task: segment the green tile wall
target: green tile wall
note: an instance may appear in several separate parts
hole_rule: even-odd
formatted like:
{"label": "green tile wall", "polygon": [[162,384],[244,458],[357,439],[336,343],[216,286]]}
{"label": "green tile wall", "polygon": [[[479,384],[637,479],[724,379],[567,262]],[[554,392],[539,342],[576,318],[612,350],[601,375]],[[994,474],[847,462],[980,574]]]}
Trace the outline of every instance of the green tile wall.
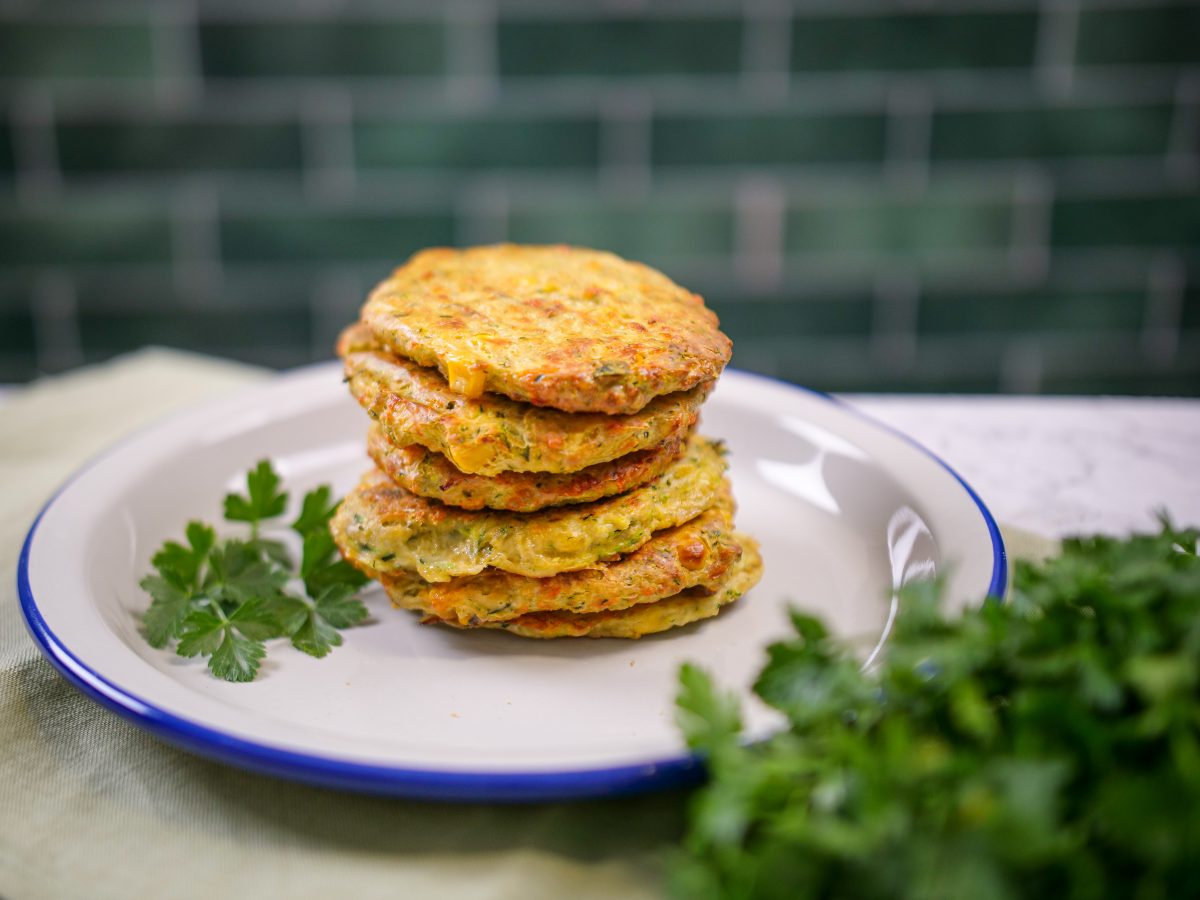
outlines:
{"label": "green tile wall", "polygon": [[878,114],[822,115],[777,114],[773,115],[733,114],[720,115],[660,116],[655,121],[653,137],[653,161],[660,166],[717,165],[791,165],[808,162],[847,162],[880,161],[884,155],[886,123],[882,111]]}
{"label": "green tile wall", "polygon": [[171,255],[170,228],[166,212],[159,204],[132,202],[116,197],[102,200],[82,199],[45,209],[27,210],[8,203],[0,205],[0,265],[17,268],[36,266],[130,264],[167,261]]}
{"label": "green tile wall", "polygon": [[14,150],[12,140],[13,136],[12,131],[7,122],[0,121],[0,183],[8,183],[13,179],[15,163]]}
{"label": "green tile wall", "polygon": [[742,2],[563,4],[510,0],[442,4],[252,0],[176,5],[126,1],[11,5],[0,16],[0,382],[16,381],[157,342],[283,367],[327,356],[337,331],[376,279],[421,246],[487,241],[570,242],[606,248],[657,266],[708,298],[735,342],[735,364],[829,390],[1086,390],[1200,393],[1200,4],[1132,0],[1055,4],[1033,1],[912,3]]}
{"label": "green tile wall", "polygon": [[524,76],[623,76],[688,73],[699,74],[736,72],[740,66],[742,21],[738,18],[654,20],[623,17],[611,20],[501,21],[498,31],[498,63],[501,75]]}
{"label": "green tile wall", "polygon": [[1008,201],[990,198],[976,199],[945,191],[916,198],[893,199],[875,194],[809,201],[797,200],[787,212],[786,247],[791,251],[808,254],[817,253],[905,255],[916,261],[958,250],[990,250],[1001,252],[1009,245],[1012,229],[1012,210]]}
{"label": "green tile wall", "polygon": [[1151,64],[1174,63],[1197,64],[1197,36],[1200,32],[1200,7],[1193,3],[1180,3],[1147,7],[1137,4],[1127,9],[1086,9],[1079,24],[1078,59],[1081,64]]}
{"label": "green tile wall", "polygon": [[1105,245],[1110,244],[1131,246],[1172,247],[1189,254],[1200,248],[1200,203],[1195,195],[1160,194],[1148,196],[1104,196],[1084,198],[1066,198],[1055,205],[1053,236],[1055,244],[1068,247]]}
{"label": "green tile wall", "polygon": [[1167,151],[1175,112],[1173,103],[1140,106],[1110,106],[1068,107],[1050,105],[1037,109],[945,112],[936,116],[933,122],[931,154],[936,159],[988,159],[1012,157],[1058,159],[1075,157],[1128,156],[1163,154]]}
{"label": "green tile wall", "polygon": [[394,169],[407,167],[437,169],[509,167],[526,169],[568,167],[595,168],[598,162],[600,124],[595,116],[572,115],[555,119],[479,117],[447,119],[411,118],[365,119],[354,124],[353,137],[357,164],[365,168]]}
{"label": "green tile wall", "polygon": [[155,74],[152,37],[149,23],[98,23],[86,25],[68,22],[4,22],[0,29],[0,77],[37,79],[42,78],[142,77],[147,78]]}
{"label": "green tile wall", "polygon": [[1134,291],[1049,292],[1042,290],[1034,291],[963,294],[962,292],[930,291],[923,297],[920,312],[920,330],[925,334],[951,335],[973,333],[1017,335],[1028,330],[1063,331],[1078,330],[1087,331],[1118,330],[1136,332],[1143,322],[1145,299],[1142,293]]}
{"label": "green tile wall", "polygon": [[109,121],[60,125],[56,133],[60,166],[67,173],[201,172],[215,170],[299,170],[302,161],[300,128],[298,122],[264,124],[243,122],[149,121]]}
{"label": "green tile wall", "polygon": [[324,261],[401,260],[424,246],[453,243],[453,228],[450,216],[409,214],[390,211],[370,212],[325,212],[285,209],[280,211],[249,214],[231,213],[224,216],[220,224],[221,244],[224,257],[233,262],[268,262],[309,266]]}
{"label": "green tile wall", "polygon": [[710,293],[705,301],[717,312],[724,330],[737,334],[748,340],[794,334],[818,334],[839,337],[851,337],[869,332],[871,324],[871,300],[865,297],[813,298],[793,299],[783,303],[777,298],[756,298],[752,296],[729,297],[719,293]]}
{"label": "green tile wall", "polygon": [[257,347],[308,346],[312,324],[303,308],[285,312],[276,311],[262,312],[239,310],[163,310],[140,311],[135,314],[104,310],[84,312],[80,318],[84,354],[91,358],[107,356],[127,345],[131,334],[137,344],[186,345],[201,352],[219,352],[227,349],[249,351]]}
{"label": "green tile wall", "polygon": [[310,23],[285,22],[266,23],[241,22],[202,25],[199,30],[200,50],[204,74],[220,78],[266,76],[280,77],[361,76],[400,76],[441,74],[444,64],[443,28],[435,23],[324,22]]}
{"label": "green tile wall", "polygon": [[621,255],[654,261],[664,265],[678,257],[729,256],[733,243],[733,219],[728,209],[717,206],[669,205],[662,203],[651,207],[629,204],[613,206],[581,202],[548,209],[517,209],[510,215],[509,236],[513,241],[527,243],[553,243],[560,242],[607,248]]}
{"label": "green tile wall", "polygon": [[792,28],[792,64],[795,71],[834,70],[910,70],[1012,66],[1028,66],[1033,57],[1038,23],[1036,10],[996,13],[961,12],[957,14],[912,13],[886,16],[798,17]]}

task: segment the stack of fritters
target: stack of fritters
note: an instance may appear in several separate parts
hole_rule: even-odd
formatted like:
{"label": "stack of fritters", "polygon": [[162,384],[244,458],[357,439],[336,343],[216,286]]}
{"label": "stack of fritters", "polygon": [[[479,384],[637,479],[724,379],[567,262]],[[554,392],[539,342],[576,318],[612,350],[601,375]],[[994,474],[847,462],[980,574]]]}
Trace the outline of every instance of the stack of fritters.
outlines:
{"label": "stack of fritters", "polygon": [[702,300],[650,268],[581,248],[502,245],[461,250],[439,249],[420,252],[376,289],[338,343],[351,393],[373,419],[367,449],[376,466],[341,504],[331,527],[344,556],[385,587],[394,604],[457,628],[502,628],[526,636],[637,637],[713,615],[759,580],[762,564],[755,541],[733,531],[734,507],[720,444],[694,434],[700,407],[729,358],[731,346]]}

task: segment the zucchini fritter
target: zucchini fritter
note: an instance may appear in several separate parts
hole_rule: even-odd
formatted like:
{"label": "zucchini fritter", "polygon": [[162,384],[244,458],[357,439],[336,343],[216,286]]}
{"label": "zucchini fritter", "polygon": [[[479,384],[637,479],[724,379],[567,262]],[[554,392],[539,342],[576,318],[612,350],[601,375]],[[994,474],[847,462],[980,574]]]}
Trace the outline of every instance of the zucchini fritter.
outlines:
{"label": "zucchini fritter", "polygon": [[344,556],[368,574],[404,571],[415,572],[428,581],[447,581],[455,577],[475,574],[490,566],[517,574],[540,577],[586,568],[614,555],[631,552],[648,541],[653,532],[686,522],[714,504],[723,490],[725,463],[719,443],[693,436],[684,454],[657,479],[623,494],[588,503],[527,513],[488,510],[468,511],[418,496],[399,486],[378,469],[372,469],[341,504],[331,522],[331,531]]}
{"label": "zucchini fritter", "polygon": [[621,493],[654,479],[682,454],[686,442],[683,436],[671,438],[657,447],[635,452],[608,462],[595,464],[575,473],[544,473],[504,472],[492,477],[463,473],[443,455],[415,444],[403,447],[391,443],[379,425],[375,423],[369,431],[367,449],[375,464],[398,484],[415,494],[466,509],[492,508],[520,512],[532,512],[551,506],[587,502]]}
{"label": "zucchini fritter", "polygon": [[465,249],[433,248],[416,254],[373,291],[362,310],[362,321],[392,351],[425,366],[436,366],[459,396],[477,397],[486,390],[532,404],[572,412],[631,414],[657,396],[678,392],[717,378],[731,357],[731,343],[702,299],[648,266],[624,260],[610,253],[567,246],[526,246],[503,244]]}
{"label": "zucchini fritter", "polygon": [[568,473],[657,446],[690,430],[698,419],[699,408],[713,387],[713,381],[651,401],[644,409],[630,415],[574,414],[530,406],[490,393],[469,400],[451,391],[438,372],[381,350],[370,331],[361,326],[352,326],[341,335],[337,351],[344,357],[346,378],[353,396],[383,428],[389,440],[396,445],[418,444],[445,455],[461,472],[492,476],[504,471]]}
{"label": "zucchini fritter", "polygon": [[620,609],[664,599],[694,586],[714,590],[723,582],[730,567],[740,557],[741,549],[733,537],[733,501],[727,490],[714,506],[684,524],[656,533],[636,551],[596,567],[537,579],[494,570],[433,585],[411,574],[383,576],[380,581],[396,606],[419,610],[462,626],[504,621],[535,612],[558,611],[578,614]]}
{"label": "zucchini fritter", "polygon": [[[738,599],[758,582],[762,573],[762,561],[757,542],[743,534],[735,533],[735,539],[742,548],[742,555],[730,568],[724,581],[711,592],[699,587],[686,590],[674,596],[655,602],[638,604],[624,609],[579,614],[567,612],[536,612],[500,622],[480,622],[477,627],[501,629],[528,638],[582,637],[597,638],[604,637],[634,639],[717,615],[721,608]],[[426,617],[426,622],[436,621],[456,627],[476,627],[459,625],[456,621]]]}

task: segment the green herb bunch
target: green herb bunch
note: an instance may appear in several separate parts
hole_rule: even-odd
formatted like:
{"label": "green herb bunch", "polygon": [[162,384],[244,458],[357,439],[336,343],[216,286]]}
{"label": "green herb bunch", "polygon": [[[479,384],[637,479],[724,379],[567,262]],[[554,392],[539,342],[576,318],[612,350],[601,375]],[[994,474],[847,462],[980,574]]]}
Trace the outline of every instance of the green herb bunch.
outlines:
{"label": "green herb bunch", "polygon": [[770,647],[768,663],[753,687],[757,695],[788,718],[788,727],[759,744],[742,744],[738,705],[694,666],[682,669],[677,716],[691,746],[706,755],[712,779],[694,798],[685,844],[672,869],[674,891],[686,898],[1141,898],[1200,897],[1200,569],[1196,530],[1176,530],[1164,521],[1161,533],[1122,539],[1096,537],[1066,541],[1061,557],[1042,565],[1017,564],[1011,601],[986,603],[950,621],[939,612],[939,587],[931,582],[907,589],[883,664],[867,674],[816,618],[794,612],[795,637]]}
{"label": "green herb bunch", "polygon": [[366,619],[366,608],[354,595],[367,579],[339,557],[327,525],[337,507],[326,484],[305,494],[299,516],[289,525],[301,542],[301,559],[297,570],[284,543],[263,535],[261,525],[283,517],[289,498],[269,461],[263,460],[247,474],[247,494],[228,494],[223,502],[226,521],[248,524],[248,537],[218,539],[214,527],[196,520],[186,524],[185,543],[167,541],[151,559],[156,572],[139,582],[153,599],[143,616],[144,635],[152,646],[161,648],[176,640],[176,652],[183,657],[207,656],[211,674],[227,681],[242,682],[254,679],[266,652],[265,640],[286,637],[300,651],[320,659],[343,642],[338,630]]}

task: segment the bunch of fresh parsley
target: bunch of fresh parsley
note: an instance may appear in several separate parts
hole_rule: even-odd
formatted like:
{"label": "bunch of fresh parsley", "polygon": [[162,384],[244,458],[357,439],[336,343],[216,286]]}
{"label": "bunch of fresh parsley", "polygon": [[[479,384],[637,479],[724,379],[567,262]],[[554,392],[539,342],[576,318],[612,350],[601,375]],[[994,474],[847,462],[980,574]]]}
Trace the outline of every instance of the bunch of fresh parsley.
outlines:
{"label": "bunch of fresh parsley", "polygon": [[269,461],[262,460],[247,475],[247,494],[228,494],[223,502],[225,520],[249,524],[249,537],[217,539],[214,527],[199,521],[188,522],[185,531],[186,544],[168,540],[151,559],[157,574],[145,577],[140,583],[153,599],[143,617],[144,635],[152,646],[161,648],[177,640],[176,652],[183,657],[207,656],[209,669],[217,678],[237,682],[251,681],[257,673],[269,639],[287,637],[295,648],[320,659],[343,641],[337,630],[356,624],[368,616],[365,606],[353,596],[367,579],[339,557],[327,525],[337,507],[326,484],[305,494],[299,515],[290,525],[302,544],[298,571],[284,543],[261,534],[261,526],[284,515],[289,497]]}
{"label": "bunch of fresh parsley", "polygon": [[1177,530],[1164,521],[1161,533],[1122,539],[1095,537],[1066,541],[1061,557],[1042,565],[1017,564],[1011,600],[986,603],[950,621],[941,615],[935,583],[907,591],[885,661],[867,674],[817,619],[794,612],[795,637],[772,646],[754,691],[786,716],[790,726],[759,744],[741,742],[738,705],[694,666],[682,669],[678,717],[691,746],[706,755],[712,779],[694,798],[687,837],[671,871],[676,894],[688,898],[1143,898],[1200,897],[1200,564],[1196,530]]}

